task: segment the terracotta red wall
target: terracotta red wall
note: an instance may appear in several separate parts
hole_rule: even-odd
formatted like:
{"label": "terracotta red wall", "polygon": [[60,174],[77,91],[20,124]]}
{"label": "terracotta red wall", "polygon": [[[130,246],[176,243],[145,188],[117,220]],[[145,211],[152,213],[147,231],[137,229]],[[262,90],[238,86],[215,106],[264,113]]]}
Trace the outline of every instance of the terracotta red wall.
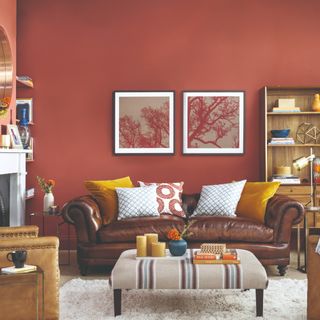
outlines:
{"label": "terracotta red wall", "polygon": [[[55,0],[18,1],[18,73],[30,75],[34,80],[34,112],[35,162],[28,165],[29,185],[35,185],[35,175],[57,179],[55,194],[58,204],[62,205],[68,199],[84,193],[83,179],[110,179],[130,175],[134,181],[138,179],[149,181],[185,181],[185,191],[198,192],[203,184],[218,183],[239,179],[257,180],[260,176],[259,131],[259,89],[265,85],[315,85],[320,83],[320,66],[319,23],[320,1],[274,0],[122,0],[79,0],[75,1]],[[181,90],[246,90],[245,154],[241,156],[185,156],[181,154],[182,142],[181,129],[182,121],[181,102]],[[112,90],[176,90],[176,156],[115,156],[112,152]],[[29,205],[31,209],[42,208],[42,195],[39,189],[39,194]]]}
{"label": "terracotta red wall", "polygon": [[[5,30],[9,40],[11,47],[13,57],[12,62],[13,60],[13,80],[16,76],[16,21],[17,21],[16,17],[17,13],[16,6],[16,0],[0,0],[0,24]],[[13,87],[13,92],[12,99],[10,107],[10,110],[12,110],[12,115],[13,121],[15,118],[15,100],[16,84],[14,80]],[[6,117],[0,118],[0,126],[8,124],[10,121],[10,112],[8,112]],[[1,130],[0,133],[1,135]]]}

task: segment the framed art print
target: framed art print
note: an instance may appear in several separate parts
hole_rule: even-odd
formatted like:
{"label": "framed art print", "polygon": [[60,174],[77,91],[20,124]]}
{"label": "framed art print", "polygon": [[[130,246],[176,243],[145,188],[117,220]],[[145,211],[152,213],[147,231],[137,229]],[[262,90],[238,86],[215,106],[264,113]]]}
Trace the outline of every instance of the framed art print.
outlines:
{"label": "framed art print", "polygon": [[192,92],[183,92],[183,154],[244,154],[244,91],[225,91],[199,92],[196,91]]}
{"label": "framed art print", "polygon": [[146,91],[142,92],[132,91],[114,91],[114,150],[115,154],[174,154],[174,91]]}

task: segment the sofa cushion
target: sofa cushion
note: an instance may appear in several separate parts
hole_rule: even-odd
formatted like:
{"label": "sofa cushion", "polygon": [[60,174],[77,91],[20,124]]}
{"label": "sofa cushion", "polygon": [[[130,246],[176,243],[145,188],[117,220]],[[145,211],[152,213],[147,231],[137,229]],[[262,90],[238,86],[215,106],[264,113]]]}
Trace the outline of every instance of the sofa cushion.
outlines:
{"label": "sofa cushion", "polygon": [[229,242],[235,241],[268,243],[273,242],[273,229],[269,228],[260,222],[247,218],[237,217],[231,217],[216,216],[212,217],[192,217],[189,221],[194,221],[189,230],[192,234],[189,240],[202,242],[206,241],[213,242]]}
{"label": "sofa cushion", "polygon": [[158,206],[156,196],[156,186],[148,186],[150,187],[132,188],[115,188],[118,196],[118,205],[119,209],[118,216],[118,220],[126,219],[131,218],[137,217],[156,216],[160,215],[157,208]]}
{"label": "sofa cushion", "polygon": [[266,207],[269,199],[274,196],[280,185],[280,182],[247,182],[244,187],[240,200],[237,206],[236,212],[237,216],[249,218],[259,221],[262,223],[264,223]]}
{"label": "sofa cushion", "polygon": [[120,220],[116,221],[111,224],[103,226],[97,233],[98,241],[103,243],[126,242],[136,242],[136,235],[142,235],[146,233],[158,233],[160,241],[167,241],[166,235],[168,231],[172,228],[176,228],[181,231],[183,230],[184,226],[184,221],[182,218],[170,215],[162,215],[158,217],[129,218],[131,219]]}
{"label": "sofa cushion", "polygon": [[98,203],[99,207],[101,211],[101,215],[103,220],[103,224],[107,224],[112,222],[112,221],[117,219],[118,209],[118,198],[115,189],[117,187],[125,187],[130,188],[135,187],[131,181],[130,177],[125,177],[120,179],[112,180],[100,180],[96,181],[90,180],[84,182],[86,189],[91,193]]}
{"label": "sofa cushion", "polygon": [[170,214],[175,215],[181,217],[186,217],[185,213],[182,208],[182,201],[181,197],[183,189],[184,182],[164,183],[150,183],[138,181],[139,186],[141,187],[154,185],[158,186],[156,190],[157,194],[158,210],[160,214]]}
{"label": "sofa cushion", "polygon": [[247,180],[242,180],[242,181],[224,184],[212,185],[203,186],[201,192],[200,198],[198,202],[197,206],[193,213],[193,216],[235,216],[235,211],[245,184]]}

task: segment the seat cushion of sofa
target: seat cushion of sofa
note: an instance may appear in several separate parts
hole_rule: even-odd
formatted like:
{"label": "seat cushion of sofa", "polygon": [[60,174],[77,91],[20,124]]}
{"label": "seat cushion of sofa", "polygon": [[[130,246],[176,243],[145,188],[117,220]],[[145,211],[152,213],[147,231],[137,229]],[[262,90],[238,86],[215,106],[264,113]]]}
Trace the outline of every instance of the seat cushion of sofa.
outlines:
{"label": "seat cushion of sofa", "polygon": [[125,242],[136,242],[136,235],[142,235],[146,233],[158,233],[160,241],[167,241],[166,235],[168,231],[172,228],[176,228],[181,231],[183,230],[184,226],[184,221],[182,218],[170,215],[162,215],[158,217],[144,217],[132,218],[121,220],[114,221],[110,224],[104,226],[97,232],[98,241],[102,243]]}
{"label": "seat cushion of sofa", "polygon": [[236,241],[269,243],[273,241],[273,229],[269,228],[263,224],[257,221],[248,218],[238,217],[208,216],[204,217],[194,217],[189,220],[194,221],[189,230],[191,234],[189,239],[192,241],[216,241],[218,242],[227,241],[231,242]]}

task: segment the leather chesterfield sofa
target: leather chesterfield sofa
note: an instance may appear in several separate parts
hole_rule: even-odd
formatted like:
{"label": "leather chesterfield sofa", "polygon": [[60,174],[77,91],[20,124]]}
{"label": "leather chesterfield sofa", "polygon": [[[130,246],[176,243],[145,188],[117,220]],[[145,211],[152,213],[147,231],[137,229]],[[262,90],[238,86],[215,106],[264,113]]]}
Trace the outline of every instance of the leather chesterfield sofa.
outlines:
{"label": "leather chesterfield sofa", "polygon": [[[191,217],[201,194],[188,195],[183,194],[182,197],[184,210],[189,220],[196,220],[189,229],[192,234],[187,240],[189,248],[198,248],[202,242],[216,242],[227,243],[227,247],[245,249],[253,252],[263,265],[277,265],[280,275],[284,275],[290,262],[290,242],[292,225],[299,223],[303,217],[304,209],[301,204],[285,196],[275,196],[270,199],[267,206],[264,224],[247,218],[214,216],[206,217]],[[184,226],[184,219],[176,216],[164,215],[157,217],[134,218],[115,221],[107,225],[103,225],[99,207],[97,203],[91,195],[86,195],[74,199],[64,205],[63,214],[65,221],[75,226],[77,237],[77,258],[80,271],[82,275],[86,275],[88,267],[100,265],[114,265],[123,250],[135,248],[135,236],[147,233],[159,233],[159,241],[166,241],[166,234],[169,229],[175,227],[181,231]]]}

